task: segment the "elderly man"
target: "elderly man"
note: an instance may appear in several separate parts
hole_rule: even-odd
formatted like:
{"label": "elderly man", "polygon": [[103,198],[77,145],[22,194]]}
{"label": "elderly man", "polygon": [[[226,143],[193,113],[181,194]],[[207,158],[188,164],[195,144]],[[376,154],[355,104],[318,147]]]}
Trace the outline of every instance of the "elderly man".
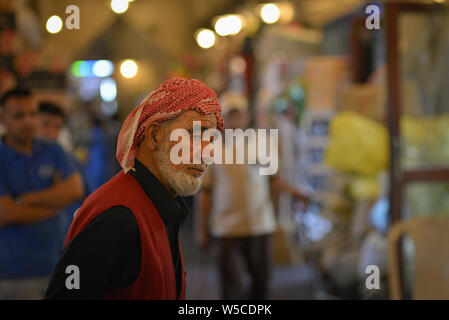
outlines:
{"label": "elderly man", "polygon": [[[162,83],[136,108],[126,118],[118,138],[117,157],[123,170],[86,199],[77,213],[67,236],[62,256],[52,275],[45,298],[53,299],[185,299],[185,274],[178,236],[179,228],[186,216],[188,209],[181,196],[196,194],[201,185],[200,178],[206,164],[173,164],[170,160],[170,150],[177,141],[170,141],[170,133],[177,128],[193,132],[193,121],[201,121],[202,130],[222,127],[221,109],[216,94],[199,80],[181,78],[172,78]],[[201,143],[201,150],[211,143],[207,141]],[[191,139],[191,150],[193,150],[193,139]]]}

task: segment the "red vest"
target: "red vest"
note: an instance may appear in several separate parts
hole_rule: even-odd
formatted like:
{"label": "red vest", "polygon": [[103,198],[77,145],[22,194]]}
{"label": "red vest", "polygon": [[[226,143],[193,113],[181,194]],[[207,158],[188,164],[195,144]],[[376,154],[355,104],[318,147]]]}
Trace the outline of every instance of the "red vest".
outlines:
{"label": "red vest", "polygon": [[[135,216],[140,231],[141,247],[141,267],[139,275],[136,281],[128,287],[111,291],[105,292],[104,299],[165,299],[177,299],[177,292],[173,261],[169,242],[164,224],[156,208],[138,182],[130,173],[126,174],[122,171],[87,198],[78,211],[68,232],[64,247],[100,213],[114,206],[123,206],[129,208]],[[182,286],[179,298],[185,300],[185,274],[182,254],[181,252]]]}

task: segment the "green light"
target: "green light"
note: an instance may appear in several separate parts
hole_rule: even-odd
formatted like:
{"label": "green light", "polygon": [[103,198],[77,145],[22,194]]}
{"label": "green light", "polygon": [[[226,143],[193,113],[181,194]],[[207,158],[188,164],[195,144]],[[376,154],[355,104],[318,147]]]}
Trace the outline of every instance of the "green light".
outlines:
{"label": "green light", "polygon": [[84,61],[76,61],[72,63],[71,68],[71,73],[76,77],[82,77],[82,75],[80,71],[80,68],[83,62]]}

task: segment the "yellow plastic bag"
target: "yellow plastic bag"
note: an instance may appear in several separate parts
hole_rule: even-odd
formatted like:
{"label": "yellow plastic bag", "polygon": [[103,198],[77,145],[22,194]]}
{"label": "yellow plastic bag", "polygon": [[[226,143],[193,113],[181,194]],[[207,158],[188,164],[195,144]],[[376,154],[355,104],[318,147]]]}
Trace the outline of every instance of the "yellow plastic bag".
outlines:
{"label": "yellow plastic bag", "polygon": [[382,125],[368,118],[351,111],[344,111],[337,114],[332,120],[330,126],[330,140],[326,151],[325,162],[328,165],[344,172],[365,175],[374,175],[387,168],[389,161],[389,139],[387,129]]}

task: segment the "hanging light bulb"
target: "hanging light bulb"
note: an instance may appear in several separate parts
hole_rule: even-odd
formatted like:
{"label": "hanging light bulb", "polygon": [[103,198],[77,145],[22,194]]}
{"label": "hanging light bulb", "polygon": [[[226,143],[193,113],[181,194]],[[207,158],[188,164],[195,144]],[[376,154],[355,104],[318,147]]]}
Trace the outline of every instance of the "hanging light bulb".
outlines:
{"label": "hanging light bulb", "polygon": [[260,15],[263,21],[268,24],[272,24],[278,21],[280,17],[280,12],[279,8],[276,4],[270,3],[263,5],[260,12]]}
{"label": "hanging light bulb", "polygon": [[129,1],[127,0],[112,0],[111,3],[111,8],[115,13],[120,14],[121,14],[127,11],[129,5]]}
{"label": "hanging light bulb", "polygon": [[138,67],[135,61],[130,59],[123,61],[120,66],[120,71],[123,77],[128,78],[132,78],[136,75],[138,71]]}
{"label": "hanging light bulb", "polygon": [[215,24],[215,29],[216,33],[222,36],[234,35],[240,32],[243,26],[243,22],[241,17],[238,15],[226,15],[217,19],[216,23]]}
{"label": "hanging light bulb", "polygon": [[55,34],[60,32],[63,26],[63,24],[62,20],[59,16],[55,15],[53,15],[47,20],[46,27],[47,31],[52,34]]}
{"label": "hanging light bulb", "polygon": [[215,43],[216,38],[214,33],[211,29],[199,29],[196,34],[196,39],[197,43],[201,48],[206,49],[213,47]]}

